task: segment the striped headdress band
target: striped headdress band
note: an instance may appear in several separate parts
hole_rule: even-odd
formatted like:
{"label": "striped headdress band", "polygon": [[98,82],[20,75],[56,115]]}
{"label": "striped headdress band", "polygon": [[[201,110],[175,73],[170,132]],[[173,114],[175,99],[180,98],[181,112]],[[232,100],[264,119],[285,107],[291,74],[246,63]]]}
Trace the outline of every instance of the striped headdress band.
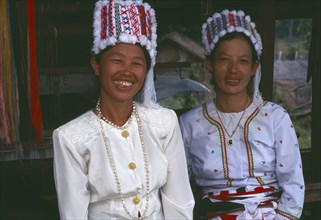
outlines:
{"label": "striped headdress band", "polygon": [[202,27],[202,39],[205,50],[205,54],[208,55],[212,52],[220,38],[224,36],[228,33],[237,32],[241,32],[248,36],[253,44],[259,58],[262,52],[262,43],[260,35],[256,32],[255,24],[251,20],[250,16],[245,15],[243,11],[239,10],[240,11],[234,11],[224,10],[220,13],[215,13],[210,17],[207,20]]}

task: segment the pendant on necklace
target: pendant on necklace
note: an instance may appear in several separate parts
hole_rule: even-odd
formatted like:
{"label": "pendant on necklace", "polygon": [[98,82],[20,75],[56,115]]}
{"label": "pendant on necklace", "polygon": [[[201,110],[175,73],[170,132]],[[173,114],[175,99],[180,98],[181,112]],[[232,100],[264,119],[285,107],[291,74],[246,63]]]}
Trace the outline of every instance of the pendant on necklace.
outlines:
{"label": "pendant on necklace", "polygon": [[233,141],[234,140],[230,139],[229,138],[228,143],[230,146],[233,145]]}

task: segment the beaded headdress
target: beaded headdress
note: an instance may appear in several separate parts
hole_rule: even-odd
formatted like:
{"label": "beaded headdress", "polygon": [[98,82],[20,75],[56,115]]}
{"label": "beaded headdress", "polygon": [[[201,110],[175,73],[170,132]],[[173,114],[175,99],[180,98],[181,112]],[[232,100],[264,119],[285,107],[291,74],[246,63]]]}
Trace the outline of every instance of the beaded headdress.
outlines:
{"label": "beaded headdress", "polygon": [[260,36],[256,30],[255,25],[251,20],[250,16],[244,14],[244,12],[240,10],[238,11],[233,10],[233,11],[224,10],[220,13],[215,13],[210,17],[207,20],[202,27],[202,38],[205,49],[206,56],[210,54],[221,37],[222,37],[228,33],[237,32],[241,32],[248,36],[253,44],[259,58],[262,52],[262,42]]}
{"label": "beaded headdress", "polygon": [[[256,25],[252,22],[250,16],[246,15],[242,10],[236,11],[234,10],[230,11],[225,9],[220,13],[215,13],[210,17],[207,20],[202,26],[202,40],[204,47],[206,55],[210,55],[219,41],[222,37],[229,33],[236,32],[244,33],[247,37],[248,36],[254,47],[257,54],[258,58],[260,58],[262,51],[262,41],[260,36],[256,29]],[[259,87],[261,76],[261,70],[260,65],[255,74],[253,81],[254,92],[253,97],[253,101],[258,107],[262,107],[263,100],[259,91]]]}
{"label": "beaded headdress", "polygon": [[98,0],[95,5],[93,21],[93,34],[94,40],[93,42],[92,53],[96,55],[109,46],[113,46],[119,43],[139,44],[146,48],[151,58],[151,66],[147,74],[143,88],[138,96],[144,104],[151,106],[157,106],[156,101],[156,95],[154,85],[154,67],[157,53],[156,49],[157,45],[156,41],[157,39],[156,31],[157,25],[155,16],[155,12],[148,3],[143,2],[143,0]]}

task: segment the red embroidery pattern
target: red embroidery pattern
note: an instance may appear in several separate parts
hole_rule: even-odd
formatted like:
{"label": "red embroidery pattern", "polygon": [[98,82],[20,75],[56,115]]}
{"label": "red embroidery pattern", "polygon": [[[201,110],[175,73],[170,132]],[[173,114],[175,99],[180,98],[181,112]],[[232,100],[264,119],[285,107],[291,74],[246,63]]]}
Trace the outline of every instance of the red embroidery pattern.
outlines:
{"label": "red embroidery pattern", "polygon": [[[229,179],[229,170],[227,160],[226,143],[224,134],[223,129],[220,123],[211,117],[208,113],[207,107],[205,103],[203,106],[203,114],[206,119],[212,124],[217,127],[220,137],[220,143],[222,154],[222,161],[224,174],[224,178]],[[228,182],[228,185],[231,185],[231,182]]]}
{"label": "red embroidery pattern", "polygon": [[105,40],[107,37],[107,33],[106,35],[107,31],[107,6],[103,6],[101,10],[101,37],[100,35],[101,39],[101,40]]}

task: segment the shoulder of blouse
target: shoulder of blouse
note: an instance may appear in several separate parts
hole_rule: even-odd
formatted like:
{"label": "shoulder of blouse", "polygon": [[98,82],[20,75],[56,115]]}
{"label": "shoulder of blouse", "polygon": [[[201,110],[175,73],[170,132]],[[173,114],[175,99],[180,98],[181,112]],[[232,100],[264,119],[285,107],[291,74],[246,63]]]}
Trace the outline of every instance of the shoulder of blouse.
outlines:
{"label": "shoulder of blouse", "polygon": [[[203,105],[193,108],[185,112],[179,116],[180,122],[181,123],[192,123],[192,124],[196,121],[203,117],[203,109],[205,105],[204,103]],[[211,107],[211,105],[209,109],[208,108],[206,109],[210,112],[212,111]],[[207,102],[206,105],[207,106],[209,106]]]}
{"label": "shoulder of blouse", "polygon": [[152,108],[140,103],[136,103],[137,109],[142,121],[148,124],[149,127],[154,127],[164,129],[166,129],[174,126],[173,123],[175,124],[177,120],[177,116],[174,110],[160,106],[159,108]]}
{"label": "shoulder of blouse", "polygon": [[281,116],[285,114],[289,114],[285,108],[279,104],[275,103],[271,101],[269,101],[265,102],[265,103],[261,109],[262,112],[265,113],[272,114],[276,116]]}
{"label": "shoulder of blouse", "polygon": [[91,110],[86,112],[74,119],[62,125],[56,129],[54,131],[53,136],[57,136],[59,138],[64,138],[66,139],[73,144],[76,144],[80,142],[84,142],[94,136],[98,136],[98,123],[97,118]]}

